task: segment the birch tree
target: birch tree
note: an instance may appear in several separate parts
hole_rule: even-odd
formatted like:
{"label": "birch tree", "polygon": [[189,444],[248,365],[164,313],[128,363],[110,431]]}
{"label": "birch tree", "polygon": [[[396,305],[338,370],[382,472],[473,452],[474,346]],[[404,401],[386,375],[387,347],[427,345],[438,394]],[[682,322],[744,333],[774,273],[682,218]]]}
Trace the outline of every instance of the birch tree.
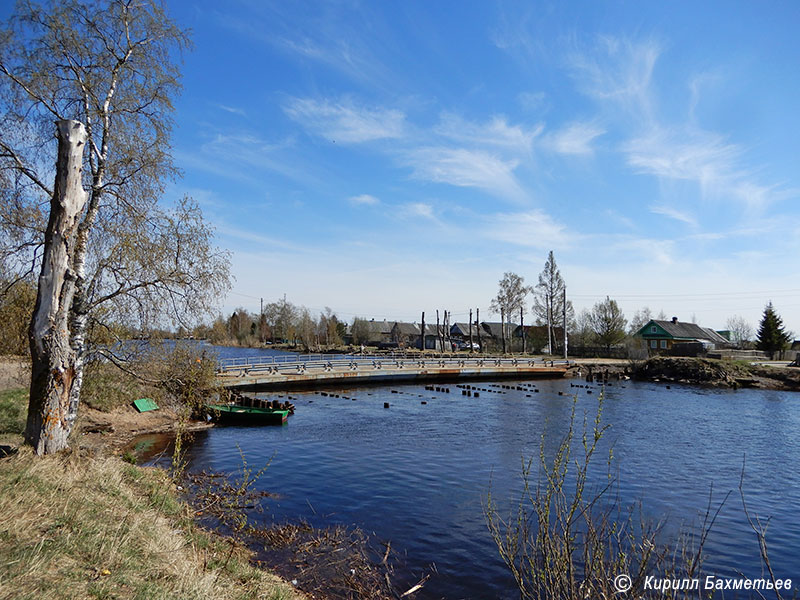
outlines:
{"label": "birch tree", "polygon": [[754,337],[754,331],[751,325],[740,315],[734,315],[736,316],[729,317],[726,322],[726,328],[731,332],[731,341],[738,345],[741,348]]}
{"label": "birch tree", "polygon": [[565,283],[554,257],[554,253],[550,251],[542,271],[539,275],[537,284],[533,290],[534,296],[532,311],[538,325],[549,325],[548,334],[548,346],[551,352],[555,346],[555,341],[553,331],[555,327],[562,326],[565,320],[570,327],[573,323],[575,316],[571,301],[566,301],[566,320],[564,313],[564,305]]}
{"label": "birch tree", "polygon": [[205,315],[229,284],[229,258],[213,246],[213,232],[192,200],[184,197],[165,206],[161,200],[167,183],[177,175],[170,153],[172,99],[180,89],[177,55],[189,45],[188,36],[170,20],[161,4],[151,0],[53,1],[44,6],[22,0],[0,34],[0,172],[4,174],[4,202],[0,210],[0,251],[6,265],[13,264],[19,276],[39,272],[38,293],[30,330],[32,371],[26,439],[40,455],[65,448],[77,414],[87,349],[87,331],[120,322],[136,323],[140,327]]}
{"label": "birch tree", "polygon": [[525,301],[527,294],[531,291],[530,287],[524,285],[524,277],[518,275],[512,272],[506,272],[498,285],[498,295],[491,301],[490,310],[501,315],[502,343],[502,352],[506,353],[506,338],[507,336],[506,325],[510,316],[517,313],[520,309],[525,310]]}

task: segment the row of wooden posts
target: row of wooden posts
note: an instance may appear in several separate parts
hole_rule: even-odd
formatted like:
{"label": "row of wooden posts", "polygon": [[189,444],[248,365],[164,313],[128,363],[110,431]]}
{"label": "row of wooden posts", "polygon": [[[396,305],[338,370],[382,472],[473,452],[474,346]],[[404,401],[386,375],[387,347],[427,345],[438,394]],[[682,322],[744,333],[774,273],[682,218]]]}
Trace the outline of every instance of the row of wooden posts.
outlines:
{"label": "row of wooden posts", "polygon": [[[448,350],[452,349],[452,341],[450,337],[451,325],[450,321],[451,311],[443,311],[443,327],[440,323],[440,316],[438,308],[436,314],[436,328],[440,349],[444,352],[446,344]],[[470,353],[474,352],[473,341],[473,322],[476,326],[478,347],[482,352],[483,346],[481,335],[479,309],[475,308],[475,321],[473,321],[473,309],[469,313],[469,337]],[[564,358],[567,358],[567,312],[566,291],[565,287],[562,298],[563,306]],[[501,307],[501,328],[502,352],[506,354],[505,310]],[[552,324],[550,320],[550,310],[551,298],[547,295],[548,311],[548,347],[552,348],[553,343]],[[522,353],[526,353],[526,337],[524,327],[524,308],[520,306],[520,326],[522,330]],[[425,313],[423,310],[421,317],[420,349],[425,351]],[[797,358],[800,362],[800,352]]]}
{"label": "row of wooden posts", "polygon": [[[450,336],[451,322],[450,324],[451,311],[443,311],[443,327],[440,323],[440,314],[438,308],[436,311],[436,331],[440,349],[444,352],[446,344],[448,351],[452,348],[452,340]],[[421,322],[420,349],[425,351],[425,312],[423,311],[421,315]],[[473,321],[472,316],[474,312],[470,308],[469,325],[469,336],[470,352],[474,352],[472,331]],[[478,346],[481,350],[483,347],[481,336],[480,327],[476,325]],[[475,309],[476,313],[476,323],[480,323],[479,313],[479,309]],[[503,338],[503,350],[505,353],[505,338]],[[524,350],[524,339],[523,341],[523,352]]]}

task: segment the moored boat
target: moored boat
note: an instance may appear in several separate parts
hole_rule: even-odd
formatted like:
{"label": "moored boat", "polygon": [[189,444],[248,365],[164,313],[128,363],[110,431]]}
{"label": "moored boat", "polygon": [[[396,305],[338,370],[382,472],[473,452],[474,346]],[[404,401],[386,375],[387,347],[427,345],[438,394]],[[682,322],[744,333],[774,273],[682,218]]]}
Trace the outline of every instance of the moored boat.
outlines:
{"label": "moored boat", "polygon": [[268,424],[281,425],[286,423],[288,419],[289,411],[269,408],[235,405],[209,405],[212,416],[220,422],[226,423],[249,424]]}

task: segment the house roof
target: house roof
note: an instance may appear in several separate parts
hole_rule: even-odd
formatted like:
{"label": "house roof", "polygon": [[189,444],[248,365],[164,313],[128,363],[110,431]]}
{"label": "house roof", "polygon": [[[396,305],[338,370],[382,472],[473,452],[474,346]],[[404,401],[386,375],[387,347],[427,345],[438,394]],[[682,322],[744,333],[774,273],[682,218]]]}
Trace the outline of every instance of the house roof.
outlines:
{"label": "house roof", "polygon": [[[642,337],[664,337],[663,332],[673,339],[688,340],[704,340],[712,342],[716,344],[724,344],[729,342],[725,338],[712,329],[702,327],[694,323],[688,323],[675,320],[670,321],[656,320],[651,320],[636,333]],[[655,333],[651,332],[651,327],[655,325],[662,330]]]}
{"label": "house roof", "polygon": [[[470,324],[467,322],[455,322],[450,329],[450,332],[452,335],[469,336],[470,332]],[[473,335],[477,335],[477,327],[473,324],[472,331]]]}
{"label": "house roof", "polygon": [[[502,328],[503,324],[500,322],[485,322],[485,321],[480,324],[484,331],[493,337],[498,338],[502,338]],[[506,323],[507,328],[506,331],[510,333],[514,331],[518,324],[511,322]]]}
{"label": "house roof", "polygon": [[386,320],[380,321],[376,321],[372,320],[368,322],[369,324],[370,332],[374,333],[378,333],[387,335],[391,333],[393,322],[387,322]]}
{"label": "house roof", "polygon": [[401,322],[395,322],[393,328],[398,333],[402,335],[420,335],[420,326],[415,323]]}
{"label": "house roof", "polygon": [[[425,328],[425,336],[438,336],[436,324],[426,323]],[[440,324],[440,329],[444,332],[444,327]]]}

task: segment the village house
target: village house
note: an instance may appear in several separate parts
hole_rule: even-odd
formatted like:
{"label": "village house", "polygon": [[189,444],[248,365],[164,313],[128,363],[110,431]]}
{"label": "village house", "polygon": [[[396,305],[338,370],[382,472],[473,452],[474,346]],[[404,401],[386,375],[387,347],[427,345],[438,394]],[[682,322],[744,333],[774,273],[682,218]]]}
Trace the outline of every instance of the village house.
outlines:
{"label": "village house", "polygon": [[[525,335],[527,351],[537,353],[546,351],[548,343],[548,329],[547,325],[526,325],[522,326],[517,326],[514,330],[512,336],[515,340],[521,340],[522,336]],[[564,331],[563,327],[553,326],[551,332],[553,339],[553,348],[551,349],[553,354],[559,354],[563,353],[564,338]],[[517,341],[518,345],[521,345],[521,341]]]}
{"label": "village house", "polygon": [[706,350],[727,346],[730,342],[724,337],[712,329],[702,327],[694,323],[681,322],[674,316],[671,321],[659,320],[649,320],[635,335],[644,339],[650,354],[666,353],[672,350],[676,344],[696,343],[701,345]]}
{"label": "village house", "polygon": [[[420,348],[420,325],[416,323],[402,322],[393,322],[390,332],[390,339],[392,343],[397,345],[398,348]],[[435,324],[426,323],[425,328],[425,350],[435,350],[440,349],[439,335]],[[440,329],[443,333],[444,329],[440,324]]]}

